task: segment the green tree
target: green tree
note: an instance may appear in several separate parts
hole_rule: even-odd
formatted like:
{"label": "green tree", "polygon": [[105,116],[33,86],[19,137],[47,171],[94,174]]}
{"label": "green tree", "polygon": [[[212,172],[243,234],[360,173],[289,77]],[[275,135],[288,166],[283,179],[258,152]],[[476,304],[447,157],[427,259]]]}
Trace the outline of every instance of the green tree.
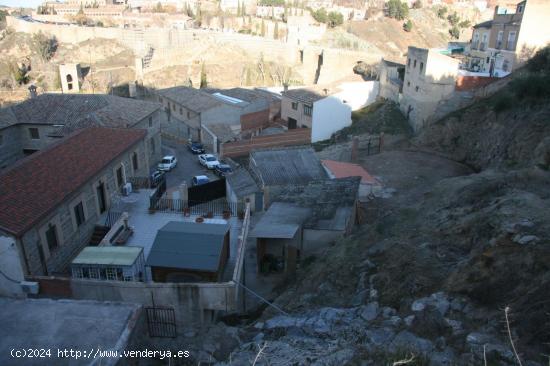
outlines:
{"label": "green tree", "polygon": [[237,16],[241,16],[241,3],[242,2],[238,1],[237,14]]}
{"label": "green tree", "polygon": [[449,31],[450,34],[452,38],[457,39],[459,39],[460,35],[460,30],[455,24]]}
{"label": "green tree", "polygon": [[260,33],[262,37],[265,37],[266,30],[264,21],[262,18],[261,25],[261,29]]}
{"label": "green tree", "polygon": [[279,37],[279,32],[278,21],[276,21],[274,26],[273,37],[274,39],[278,39]]}
{"label": "green tree", "polygon": [[246,8],[245,3],[243,0],[241,7],[241,14],[243,17],[247,15],[246,12]]}
{"label": "green tree", "polygon": [[447,19],[450,25],[454,27],[455,26],[457,26],[460,21],[460,18],[456,12],[455,12],[452,14],[448,15]]}
{"label": "green tree", "polygon": [[208,84],[207,81],[207,76],[204,63],[202,63],[200,77],[200,88],[206,88]]}
{"label": "green tree", "polygon": [[287,22],[288,16],[288,10],[286,2],[284,6],[283,21],[286,22]]}
{"label": "green tree", "polygon": [[404,23],[403,28],[406,32],[411,32],[412,28],[413,28],[413,24],[411,20],[410,19],[408,20]]}
{"label": "green tree", "polygon": [[327,16],[327,22],[330,27],[335,27],[339,25],[343,24],[343,16],[341,13],[337,12],[329,12]]}
{"label": "green tree", "polygon": [[448,10],[445,6],[441,7],[437,10],[437,15],[439,18],[444,19],[446,14]]}
{"label": "green tree", "polygon": [[409,11],[407,3],[401,2],[401,0],[389,0],[387,4],[387,16],[399,20],[404,20],[408,15]]}
{"label": "green tree", "polygon": [[327,20],[328,16],[326,10],[323,8],[321,8],[315,11],[312,11],[311,16],[317,21],[321,23],[327,23]]}

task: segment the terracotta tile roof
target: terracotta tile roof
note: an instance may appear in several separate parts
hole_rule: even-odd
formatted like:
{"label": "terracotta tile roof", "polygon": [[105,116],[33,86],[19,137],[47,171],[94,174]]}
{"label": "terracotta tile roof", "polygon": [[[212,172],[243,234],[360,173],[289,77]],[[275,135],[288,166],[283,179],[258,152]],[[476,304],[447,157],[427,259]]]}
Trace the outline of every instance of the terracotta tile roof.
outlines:
{"label": "terracotta tile roof", "polygon": [[116,158],[141,140],[146,136],[146,131],[137,129],[119,129],[99,127],[80,130],[41,151],[21,160],[0,175],[0,229],[4,230],[17,236],[22,235],[47,215],[56,207],[100,172]]}
{"label": "terracotta tile roof", "polygon": [[322,164],[337,178],[353,177],[356,176],[361,177],[361,184],[377,184],[378,182],[375,178],[370,175],[364,168],[357,164],[328,160],[322,160]]}

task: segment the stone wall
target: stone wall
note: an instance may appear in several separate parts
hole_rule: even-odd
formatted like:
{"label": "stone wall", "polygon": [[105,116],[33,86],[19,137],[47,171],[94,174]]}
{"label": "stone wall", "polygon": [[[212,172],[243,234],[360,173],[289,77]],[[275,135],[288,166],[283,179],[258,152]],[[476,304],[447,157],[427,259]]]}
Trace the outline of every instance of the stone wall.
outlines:
{"label": "stone wall", "polygon": [[[120,189],[116,184],[115,169],[123,164],[125,168],[125,176],[148,176],[148,165],[140,164],[137,171],[133,170],[131,158],[134,151],[143,158],[145,153],[145,145],[143,141],[118,158],[105,168],[82,188],[68,196],[63,203],[50,212],[41,222],[25,233],[21,239],[21,243],[24,249],[29,274],[34,275],[52,274],[64,272],[70,262],[88,243],[100,216],[98,202],[95,187],[100,180],[105,184],[107,200],[107,206],[111,205],[115,196]],[[43,231],[49,223],[56,225],[59,242],[59,246],[50,253]],[[77,227],[74,216],[74,205],[81,201],[83,202],[85,217],[85,222]]]}

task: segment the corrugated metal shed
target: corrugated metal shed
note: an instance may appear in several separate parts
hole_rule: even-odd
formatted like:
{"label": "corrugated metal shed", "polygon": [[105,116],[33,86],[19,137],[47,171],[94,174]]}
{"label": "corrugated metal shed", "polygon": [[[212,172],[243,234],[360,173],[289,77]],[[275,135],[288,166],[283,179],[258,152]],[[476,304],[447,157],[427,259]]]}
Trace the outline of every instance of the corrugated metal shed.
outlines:
{"label": "corrugated metal shed", "polygon": [[236,194],[237,198],[242,198],[254,193],[259,192],[259,188],[254,180],[248,171],[244,168],[240,168],[232,173],[226,175],[226,179],[233,192]]}
{"label": "corrugated metal shed", "polygon": [[89,246],[84,248],[72,262],[73,265],[99,265],[122,266],[132,266],[143,252],[143,247],[121,246],[113,246],[93,247]]}
{"label": "corrugated metal shed", "polygon": [[159,230],[156,237],[146,262],[146,266],[184,269],[213,272],[217,272],[223,246],[225,234],[231,229],[229,223],[223,224],[214,224],[171,221]]}
{"label": "corrugated metal shed", "polygon": [[322,179],[327,178],[327,175],[314,151],[311,147],[299,147],[297,148],[289,148],[269,150],[255,151],[251,152],[251,167],[263,182],[266,186],[275,185],[298,184],[304,184],[316,179]]}
{"label": "corrugated metal shed", "polygon": [[258,223],[254,227],[254,228],[250,233],[250,237],[263,238],[292,239],[300,227],[307,219],[311,214],[311,209],[298,206],[290,203],[274,202],[264,214]]}

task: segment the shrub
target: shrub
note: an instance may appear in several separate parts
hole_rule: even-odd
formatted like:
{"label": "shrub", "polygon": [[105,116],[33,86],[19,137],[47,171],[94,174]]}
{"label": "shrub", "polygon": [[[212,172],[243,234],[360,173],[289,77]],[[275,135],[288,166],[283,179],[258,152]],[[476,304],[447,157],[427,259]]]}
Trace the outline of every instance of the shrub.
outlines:
{"label": "shrub", "polygon": [[406,32],[410,32],[412,30],[413,26],[413,24],[411,20],[409,19],[408,21],[403,24],[403,28]]}
{"label": "shrub", "polygon": [[531,74],[523,76],[517,78],[510,83],[511,88],[519,99],[526,100],[524,99],[536,100],[550,98],[550,74],[538,75],[540,74]]}
{"label": "shrub", "polygon": [[343,16],[341,13],[337,12],[332,12],[328,13],[328,25],[331,27],[335,27],[339,25],[343,24]]}
{"label": "shrub", "polygon": [[493,107],[494,112],[499,113],[510,108],[514,105],[514,99],[510,94],[506,93],[506,94],[499,95],[495,100]]}
{"label": "shrub", "polygon": [[455,12],[452,14],[448,15],[447,19],[448,21],[451,26],[456,26],[460,22],[460,18],[456,12]]}
{"label": "shrub", "polygon": [[312,11],[311,16],[317,21],[321,23],[326,23],[327,21],[328,16],[326,10],[323,8],[321,8],[315,11]]}
{"label": "shrub", "polygon": [[463,21],[462,21],[458,24],[460,28],[469,28],[471,24],[469,20],[465,20]]}
{"label": "shrub", "polygon": [[527,67],[529,71],[534,72],[543,72],[550,73],[550,46],[547,46],[536,53],[527,63]]}
{"label": "shrub", "polygon": [[447,14],[447,9],[446,7],[442,7],[437,10],[437,16],[442,19],[446,18],[445,17],[446,12]]}
{"label": "shrub", "polygon": [[51,59],[57,50],[58,44],[57,40],[54,35],[50,38],[41,32],[39,32],[33,36],[33,40],[35,44],[36,50],[43,60],[47,61]]}
{"label": "shrub", "polygon": [[457,39],[459,39],[460,35],[460,30],[457,26],[453,26],[449,31],[450,34],[452,38]]}

